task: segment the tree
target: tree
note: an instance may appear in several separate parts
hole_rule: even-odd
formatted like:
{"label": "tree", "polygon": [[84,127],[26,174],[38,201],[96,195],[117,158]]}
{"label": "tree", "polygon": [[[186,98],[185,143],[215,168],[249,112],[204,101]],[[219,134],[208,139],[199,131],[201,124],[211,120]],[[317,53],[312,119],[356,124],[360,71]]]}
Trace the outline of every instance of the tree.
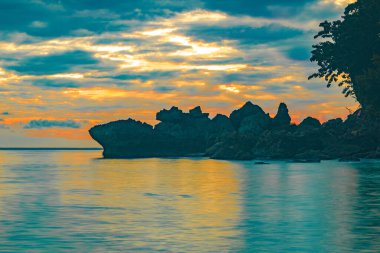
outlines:
{"label": "tree", "polygon": [[320,39],[319,43],[313,46],[311,61],[316,62],[319,66],[319,70],[308,78],[324,78],[327,82],[327,87],[330,87],[334,82],[343,87],[343,93],[346,96],[354,96],[361,105],[363,109],[380,111],[380,83],[379,85],[380,71],[380,0],[359,0],[347,6],[341,20],[334,21],[330,22],[326,21],[320,24],[322,30],[313,38]]}

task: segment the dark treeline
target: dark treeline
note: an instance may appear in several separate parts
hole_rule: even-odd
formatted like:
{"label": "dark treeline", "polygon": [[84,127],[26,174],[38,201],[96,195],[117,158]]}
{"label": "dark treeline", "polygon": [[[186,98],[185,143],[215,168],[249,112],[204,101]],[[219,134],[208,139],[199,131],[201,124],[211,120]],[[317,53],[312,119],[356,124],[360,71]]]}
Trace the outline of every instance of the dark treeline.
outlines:
{"label": "dark treeline", "polygon": [[354,96],[361,105],[363,109],[372,113],[378,114],[380,110],[380,0],[359,0],[347,6],[341,20],[330,22],[326,21],[320,24],[322,30],[314,37],[323,41],[313,46],[312,56],[311,61],[317,62],[319,66],[319,70],[308,78],[324,77],[329,88],[334,82],[343,87],[343,93],[347,96]]}

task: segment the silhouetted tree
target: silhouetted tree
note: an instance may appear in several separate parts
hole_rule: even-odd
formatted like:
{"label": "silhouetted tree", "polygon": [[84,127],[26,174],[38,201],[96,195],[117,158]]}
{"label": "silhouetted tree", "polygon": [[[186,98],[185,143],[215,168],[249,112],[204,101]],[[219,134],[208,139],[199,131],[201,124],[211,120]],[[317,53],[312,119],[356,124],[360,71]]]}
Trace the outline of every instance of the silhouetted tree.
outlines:
{"label": "silhouetted tree", "polygon": [[320,42],[313,46],[311,61],[319,63],[319,70],[308,78],[323,78],[328,82],[327,87],[330,87],[334,82],[343,87],[343,93],[347,96],[354,96],[364,109],[379,111],[380,109],[380,36],[380,0],[360,0],[347,6],[341,20],[334,21],[330,22],[326,21],[320,24],[321,30],[314,38],[321,38]]}

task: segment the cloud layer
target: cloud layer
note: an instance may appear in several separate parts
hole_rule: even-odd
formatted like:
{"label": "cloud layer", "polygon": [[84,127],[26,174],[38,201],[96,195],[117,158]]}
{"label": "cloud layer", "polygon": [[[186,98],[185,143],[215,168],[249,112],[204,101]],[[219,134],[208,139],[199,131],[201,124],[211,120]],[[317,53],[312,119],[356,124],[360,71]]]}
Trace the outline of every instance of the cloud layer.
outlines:
{"label": "cloud layer", "polygon": [[[195,105],[201,105],[208,108],[212,115],[218,112],[227,113],[249,100],[261,105],[269,112],[274,113],[279,102],[287,102],[296,122],[309,115],[315,115],[323,120],[346,114],[346,107],[354,108],[357,104],[351,99],[344,99],[337,88],[325,89],[323,81],[307,81],[307,76],[316,69],[308,60],[313,38],[320,22],[327,18],[337,19],[347,1],[342,0],[256,1],[240,0],[236,1],[182,0],[101,1],[77,0],[50,1],[38,0],[0,0],[0,7],[3,13],[0,17],[0,95],[4,112],[12,112],[1,122],[10,128],[0,130],[0,136],[14,134],[25,137],[21,146],[38,145],[32,137],[61,138],[63,145],[92,146],[85,129],[94,124],[122,118],[132,117],[154,123],[154,112],[161,108],[176,105],[187,109]],[[64,132],[55,132],[51,127],[66,127]],[[85,122],[80,130],[78,122]],[[40,129],[39,134],[29,129]]]}
{"label": "cloud layer", "polygon": [[56,120],[31,120],[31,121],[23,127],[26,129],[35,129],[54,128],[80,128],[81,126],[81,124],[72,120],[66,120],[62,121]]}

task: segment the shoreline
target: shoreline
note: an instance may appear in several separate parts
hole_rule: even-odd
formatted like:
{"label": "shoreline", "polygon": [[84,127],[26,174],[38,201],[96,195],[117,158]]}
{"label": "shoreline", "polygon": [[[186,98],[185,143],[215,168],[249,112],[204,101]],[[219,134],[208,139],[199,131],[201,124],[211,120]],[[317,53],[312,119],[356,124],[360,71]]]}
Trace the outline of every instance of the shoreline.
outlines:
{"label": "shoreline", "polygon": [[204,113],[199,106],[185,112],[174,106],[170,110],[164,109],[156,113],[156,119],[160,122],[154,126],[129,118],[95,126],[89,130],[90,136],[103,147],[103,157],[108,158],[136,158],[159,157],[202,156],[223,160],[250,160],[263,158],[276,159],[288,159],[300,162],[316,162],[323,160],[338,159],[352,161],[365,158],[380,158],[380,118],[373,115],[361,109],[351,114],[344,120],[340,118],[329,120],[323,123],[312,117],[307,117],[298,125],[292,124],[288,109],[285,103],[280,103],[276,114],[273,118],[259,106],[248,101],[240,108],[234,111],[228,116],[219,114],[211,119],[208,113]]}

